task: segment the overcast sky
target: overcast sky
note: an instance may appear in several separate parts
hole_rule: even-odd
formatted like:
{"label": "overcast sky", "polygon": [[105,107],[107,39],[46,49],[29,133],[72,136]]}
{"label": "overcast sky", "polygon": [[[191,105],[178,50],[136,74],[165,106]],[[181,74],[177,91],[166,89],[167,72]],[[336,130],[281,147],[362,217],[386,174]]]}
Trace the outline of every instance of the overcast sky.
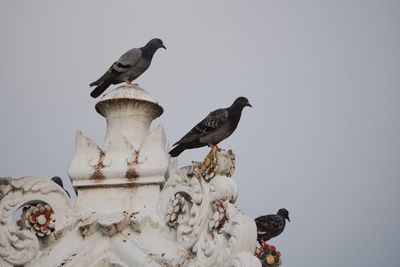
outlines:
{"label": "overcast sky", "polygon": [[[2,95],[0,99],[0,176],[61,176],[70,188],[67,170],[74,154],[75,133],[79,129],[102,146],[105,133],[105,119],[94,111],[96,101],[90,97],[89,83],[95,80],[127,49],[143,46],[152,37],[161,37],[168,49],[157,51],[150,69],[135,81],[159,100],[165,111],[151,126],[164,125],[169,143],[175,142],[213,109],[229,106],[239,95],[248,97],[254,108],[245,109],[237,131],[219,146],[236,152],[237,168],[233,177],[239,185],[238,207],[251,217],[272,213],[283,207],[289,209],[291,221],[283,234],[272,241],[283,254],[283,266],[290,267],[382,266],[397,267],[400,236],[400,52],[400,1],[332,1],[265,0],[249,2],[244,1],[141,1],[34,1],[0,1],[0,82]],[[184,152],[179,159],[180,166],[202,159],[208,148]]]}

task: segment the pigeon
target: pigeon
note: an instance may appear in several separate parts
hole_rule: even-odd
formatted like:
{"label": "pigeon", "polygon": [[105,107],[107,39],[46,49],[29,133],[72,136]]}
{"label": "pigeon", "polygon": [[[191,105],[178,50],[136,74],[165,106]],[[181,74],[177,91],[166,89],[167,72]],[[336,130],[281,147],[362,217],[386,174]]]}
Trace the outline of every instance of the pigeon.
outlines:
{"label": "pigeon", "polygon": [[102,94],[111,84],[117,84],[123,82],[127,82],[130,86],[132,81],[136,79],[148,69],[151,63],[153,56],[158,49],[162,48],[166,49],[161,39],[155,38],[147,43],[144,47],[138,48],[133,48],[128,51],[121,56],[117,61],[113,63],[107,72],[97,80],[91,83],[89,87],[96,86],[96,88],[92,91],[90,95],[95,98]]}
{"label": "pigeon", "polygon": [[65,191],[68,196],[69,198],[70,196],[70,195],[68,191],[63,187],[63,183],[61,178],[57,176],[55,176],[51,178],[51,182],[52,181],[58,185]]}
{"label": "pigeon", "polygon": [[277,215],[273,214],[261,216],[255,219],[255,221],[257,228],[257,239],[260,244],[272,238],[277,236],[282,233],[285,227],[286,218],[289,222],[290,222],[288,209],[287,210],[283,208],[278,210]]}
{"label": "pigeon", "polygon": [[252,107],[247,98],[245,97],[238,97],[229,108],[218,109],[212,112],[204,119],[193,128],[181,139],[172,146],[175,146],[169,153],[172,157],[176,157],[184,151],[184,150],[189,149],[197,148],[209,145],[213,151],[217,144],[231,135],[236,128],[239,122],[243,108],[247,106]]}

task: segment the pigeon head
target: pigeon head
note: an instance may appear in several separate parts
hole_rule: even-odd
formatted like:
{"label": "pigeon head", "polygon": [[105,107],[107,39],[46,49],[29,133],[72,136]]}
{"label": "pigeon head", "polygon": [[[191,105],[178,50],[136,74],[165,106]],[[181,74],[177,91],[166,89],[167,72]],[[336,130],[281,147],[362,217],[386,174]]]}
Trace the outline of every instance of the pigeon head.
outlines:
{"label": "pigeon head", "polygon": [[279,209],[277,213],[277,215],[279,215],[283,217],[289,221],[290,223],[289,214],[288,210],[287,210],[284,208],[281,209]]}
{"label": "pigeon head", "polygon": [[239,97],[233,102],[232,107],[237,108],[243,109],[244,107],[249,106],[247,107],[252,107],[252,105],[251,105],[246,97]]}
{"label": "pigeon head", "polygon": [[55,176],[51,178],[51,180],[61,187],[63,187],[63,183],[61,178],[57,176]]}
{"label": "pigeon head", "polygon": [[152,48],[154,51],[160,48],[162,48],[166,49],[166,47],[164,45],[162,40],[158,38],[154,38],[150,40],[146,45],[146,47]]}

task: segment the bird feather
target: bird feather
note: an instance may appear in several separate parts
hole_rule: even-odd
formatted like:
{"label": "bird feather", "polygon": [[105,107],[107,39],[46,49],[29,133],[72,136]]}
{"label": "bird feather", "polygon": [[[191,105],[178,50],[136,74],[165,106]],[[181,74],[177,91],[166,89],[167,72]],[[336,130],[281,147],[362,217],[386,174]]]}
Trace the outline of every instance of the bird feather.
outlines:
{"label": "bird feather", "polygon": [[112,64],[109,70],[110,71],[116,74],[120,74],[128,71],[138,63],[142,55],[141,49],[137,48],[132,48],[122,55],[117,61]]}
{"label": "bird feather", "polygon": [[177,142],[174,145],[174,146],[178,144],[184,143],[192,141],[213,131],[219,127],[227,120],[228,116],[228,112],[224,109],[219,109],[212,112],[204,119],[200,122],[194,127],[184,136]]}

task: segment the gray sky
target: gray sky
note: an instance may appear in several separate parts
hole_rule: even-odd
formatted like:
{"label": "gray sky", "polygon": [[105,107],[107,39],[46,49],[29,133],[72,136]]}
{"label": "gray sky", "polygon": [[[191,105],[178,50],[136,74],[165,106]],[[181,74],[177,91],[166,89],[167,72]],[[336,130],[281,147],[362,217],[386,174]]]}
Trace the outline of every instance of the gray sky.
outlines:
{"label": "gray sky", "polygon": [[[51,177],[57,174],[67,181],[67,170],[74,153],[75,134],[78,129],[101,145],[105,134],[105,120],[95,112],[88,84],[96,79],[126,50],[144,45],[151,37],[161,37],[169,50],[158,51],[149,70],[136,81],[160,101],[166,112],[152,125],[164,124],[169,142],[177,140],[213,109],[229,106],[238,95],[249,97],[254,109],[245,109],[237,131],[219,146],[235,150],[238,166],[234,178],[239,186],[238,206],[248,215],[254,217],[275,212],[283,206],[290,211],[291,221],[283,234],[272,241],[282,253],[285,267],[375,266],[398,267],[400,181],[400,128],[399,124],[400,106],[400,1],[301,1],[258,1],[144,1],[140,4],[136,1],[0,1],[0,29],[1,39],[0,60],[2,96],[0,100],[1,146],[0,176],[34,175]],[[183,153],[179,160],[180,166],[202,158],[208,150],[204,148]]]}

